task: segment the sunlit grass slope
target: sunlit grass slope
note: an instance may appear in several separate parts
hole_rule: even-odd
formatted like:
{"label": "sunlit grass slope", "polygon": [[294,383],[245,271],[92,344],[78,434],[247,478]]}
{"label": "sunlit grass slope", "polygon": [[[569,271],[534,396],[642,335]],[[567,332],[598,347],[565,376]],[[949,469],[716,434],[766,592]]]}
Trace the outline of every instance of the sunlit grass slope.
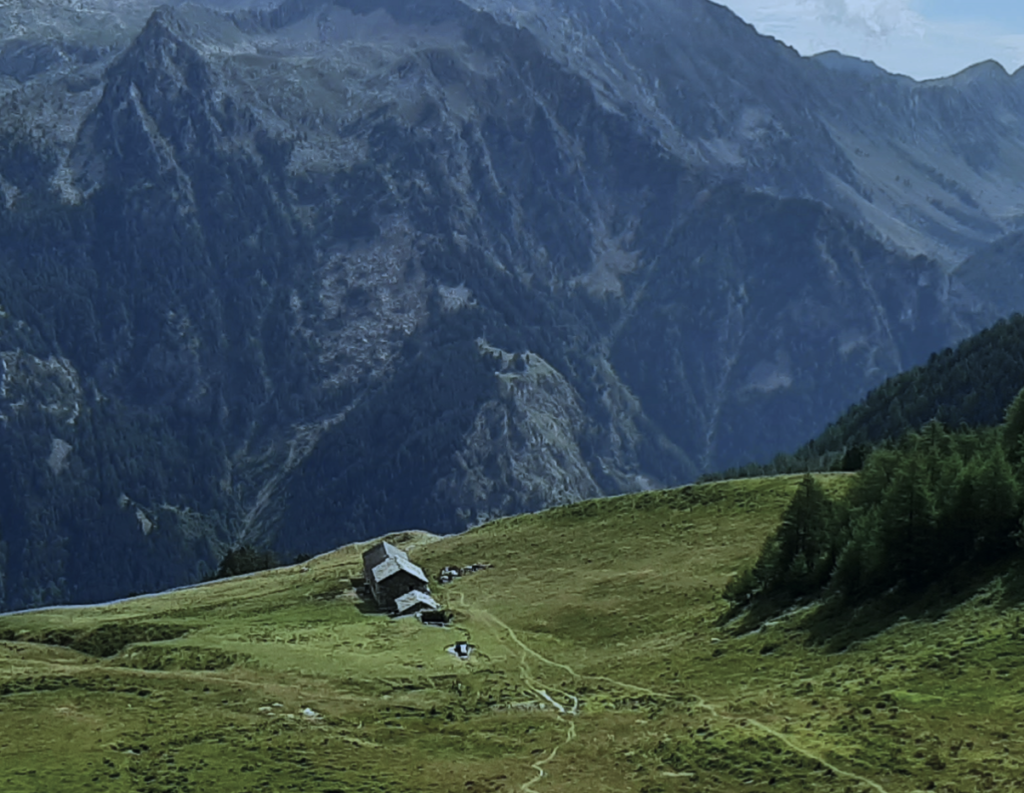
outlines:
{"label": "sunlit grass slope", "polygon": [[[797,485],[797,477],[728,482],[594,502],[496,522],[454,538],[411,533],[394,537],[432,576],[444,564],[488,563],[494,567],[433,590],[455,615],[453,628],[440,629],[370,613],[353,593],[362,547],[344,548],[301,565],[97,608],[68,609],[0,616],[0,781],[0,791],[452,791],[809,791],[1016,790],[1024,778],[1024,684],[1020,679],[1024,642],[1014,594],[997,581],[921,616],[915,613],[835,652],[832,644],[810,641],[807,609],[754,632],[739,633],[719,593],[729,576],[754,558]],[[478,648],[465,663],[444,649],[462,639]],[[827,484],[843,488],[842,475]]]}

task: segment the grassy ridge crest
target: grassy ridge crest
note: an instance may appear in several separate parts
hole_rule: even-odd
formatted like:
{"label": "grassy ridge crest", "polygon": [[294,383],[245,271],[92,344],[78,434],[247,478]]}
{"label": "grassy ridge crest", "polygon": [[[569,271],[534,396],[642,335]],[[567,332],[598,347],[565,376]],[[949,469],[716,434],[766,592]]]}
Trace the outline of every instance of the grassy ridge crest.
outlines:
{"label": "grassy ridge crest", "polygon": [[[951,595],[934,594],[885,620],[865,609],[848,619],[849,640],[841,654],[816,641],[808,607],[746,632],[727,620],[722,587],[758,554],[800,485],[799,476],[725,482],[589,502],[498,521],[450,538],[411,534],[396,538],[431,575],[446,564],[485,562],[494,567],[434,590],[455,617],[452,629],[435,629],[375,614],[353,591],[361,546],[348,546],[300,564],[107,606],[0,615],[0,786],[3,790],[188,791],[309,790],[384,791],[659,791],[806,790],[813,791],[1010,790],[1022,772],[1014,729],[1024,698],[1015,683],[1024,642],[1013,575],[1000,569]],[[466,663],[444,650],[461,639],[477,647]],[[847,487],[850,475],[834,474],[819,479],[830,493]],[[89,635],[117,638],[101,647],[86,644]]]}

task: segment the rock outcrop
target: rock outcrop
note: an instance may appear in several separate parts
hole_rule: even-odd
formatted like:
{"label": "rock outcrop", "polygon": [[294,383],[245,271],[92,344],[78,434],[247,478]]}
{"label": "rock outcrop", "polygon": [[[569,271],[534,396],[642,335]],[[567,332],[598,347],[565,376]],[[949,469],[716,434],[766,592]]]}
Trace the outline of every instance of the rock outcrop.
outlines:
{"label": "rock outcrop", "polygon": [[575,0],[510,6],[483,0],[294,0],[252,12],[239,3],[164,6],[23,0],[0,14],[0,210],[0,607],[103,598],[185,582],[210,570],[226,546],[269,544],[281,553],[312,552],[409,525],[451,532],[488,518],[583,498],[671,484],[799,445],[872,386],[986,323],[995,313],[949,275],[965,255],[1012,230],[1024,190],[1024,86],[991,67],[925,85],[826,58],[806,60],[705,0]]}

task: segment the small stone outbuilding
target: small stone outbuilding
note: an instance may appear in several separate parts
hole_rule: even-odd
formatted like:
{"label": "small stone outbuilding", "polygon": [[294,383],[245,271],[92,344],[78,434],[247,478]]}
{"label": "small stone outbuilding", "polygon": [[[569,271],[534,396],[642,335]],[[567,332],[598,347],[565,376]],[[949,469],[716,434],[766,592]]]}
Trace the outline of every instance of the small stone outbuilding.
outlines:
{"label": "small stone outbuilding", "polygon": [[[371,548],[363,554],[364,574],[367,587],[381,610],[393,613],[398,609],[397,601],[404,596],[417,591],[428,599],[423,608],[437,609],[438,605],[429,595],[429,581],[423,570],[411,562],[405,552],[387,542],[381,542]],[[403,601],[406,608],[412,608],[404,613],[415,613],[417,598]]]}
{"label": "small stone outbuilding", "polygon": [[413,590],[395,599],[395,617],[407,616],[419,613],[436,612],[440,610],[440,606],[428,593],[418,590]]}

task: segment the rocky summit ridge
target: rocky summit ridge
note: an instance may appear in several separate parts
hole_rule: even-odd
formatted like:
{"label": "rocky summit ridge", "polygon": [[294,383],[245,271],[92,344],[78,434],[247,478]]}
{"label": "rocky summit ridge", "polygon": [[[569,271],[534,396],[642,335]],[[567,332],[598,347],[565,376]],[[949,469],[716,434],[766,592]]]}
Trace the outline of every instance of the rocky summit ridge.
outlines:
{"label": "rocky summit ridge", "polygon": [[446,533],[501,515],[607,494],[690,481],[704,471],[768,457],[812,436],[869,388],[983,326],[1005,308],[963,274],[964,259],[1018,229],[1024,195],[1024,81],[986,66],[947,80],[922,83],[849,65],[842,57],[806,59],[705,0],[493,3],[488,0],[290,0],[276,4],[22,1],[0,10],[0,277],[0,607],[103,598],[185,582],[208,571],[225,548],[251,542],[294,555],[414,525]]}

